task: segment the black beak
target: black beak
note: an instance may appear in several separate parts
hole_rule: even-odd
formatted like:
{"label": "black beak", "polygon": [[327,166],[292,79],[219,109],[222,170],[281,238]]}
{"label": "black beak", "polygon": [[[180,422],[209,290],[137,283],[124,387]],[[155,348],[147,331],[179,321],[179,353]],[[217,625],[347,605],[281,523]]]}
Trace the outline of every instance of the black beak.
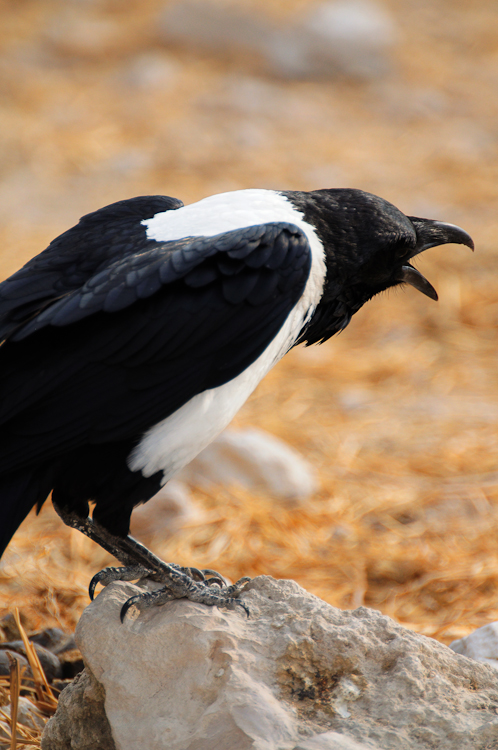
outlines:
{"label": "black beak", "polygon": [[[414,226],[417,237],[417,243],[415,249],[410,258],[414,257],[427,249],[445,244],[462,244],[474,251],[474,244],[470,235],[458,226],[438,221],[413,217],[408,217]],[[438,299],[437,292],[427,279],[416,269],[408,263],[404,263],[400,269],[397,280],[412,286],[422,293],[434,300]]]}

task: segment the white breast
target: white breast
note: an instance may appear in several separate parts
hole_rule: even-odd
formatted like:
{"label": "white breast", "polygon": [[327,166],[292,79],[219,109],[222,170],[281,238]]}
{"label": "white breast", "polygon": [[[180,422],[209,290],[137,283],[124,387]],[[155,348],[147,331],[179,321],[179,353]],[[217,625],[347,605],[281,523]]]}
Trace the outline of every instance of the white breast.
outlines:
{"label": "white breast", "polygon": [[304,221],[301,213],[281,194],[265,190],[246,190],[209,197],[199,202],[173,211],[164,212],[144,221],[149,239],[164,241],[190,236],[210,236],[223,232],[256,224],[280,221],[289,222],[299,227],[307,236],[312,253],[311,271],[303,294],[287,318],[279,333],[257,360],[238,376],[224,385],[202,392],[194,397],[174,413],[148,430],[129,457],[128,464],[132,471],[141,471],[145,477],[162,470],[164,483],[188,463],[225,428],[265,375],[294,344],[304,324],[309,320],[321,297],[326,272],[323,247],[312,227]]}

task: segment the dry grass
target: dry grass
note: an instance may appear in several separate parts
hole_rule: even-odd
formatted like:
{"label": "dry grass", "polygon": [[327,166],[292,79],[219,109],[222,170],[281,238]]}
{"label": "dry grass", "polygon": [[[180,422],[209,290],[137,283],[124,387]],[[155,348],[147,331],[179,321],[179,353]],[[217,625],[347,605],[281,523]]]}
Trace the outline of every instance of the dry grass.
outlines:
{"label": "dry grass", "polygon": [[[433,250],[419,264],[441,294],[437,305],[410,290],[373,300],[357,315],[345,333],[320,348],[294,351],[266,378],[236,420],[239,425],[257,425],[287,440],[311,460],[321,473],[322,491],[308,503],[293,508],[233,487],[195,495],[208,517],[154,548],[168,560],[217,568],[233,578],[262,573],[291,578],[332,604],[348,608],[364,604],[379,609],[417,631],[447,642],[498,618],[498,474],[497,283],[497,83],[498,7],[486,0],[470,4],[441,1],[424,5],[401,0],[386,2],[399,26],[399,42],[393,53],[393,74],[373,83],[275,81],[264,77],[249,61],[221,60],[161,48],[152,28],[160,0],[67,4],[53,0],[26,0],[22,3],[5,2],[0,63],[10,74],[3,78],[0,208],[2,247],[0,274],[7,275],[85,212],[110,201],[141,193],[163,192],[190,201],[215,191],[249,186],[303,188],[350,184],[383,195],[408,213],[455,221],[474,234],[477,250],[474,257],[463,248]],[[55,623],[71,630],[87,602],[87,581],[108,559],[91,542],[64,528],[48,506],[24,523],[0,566],[2,609],[22,608],[29,631]],[[70,51],[53,30],[61,17],[72,31],[78,12],[109,22],[114,42]],[[152,88],[130,84],[130,71],[143,54],[153,53],[172,66],[172,79]],[[248,77],[258,80],[267,99],[252,107],[234,103],[230,91]],[[278,15],[305,8],[306,2],[252,1],[251,7]]]}
{"label": "dry grass", "polygon": [[[9,654],[10,668],[10,675],[6,677],[0,676],[0,720],[2,728],[9,737],[5,740],[0,739],[0,747],[12,750],[34,750],[41,747],[41,737],[44,724],[55,713],[57,706],[57,698],[49,685],[35,649],[30,642],[22,624],[18,609],[14,607],[14,616],[16,625],[24,644],[26,655],[32,675],[28,677],[17,659]],[[21,693],[31,705],[31,711],[36,717],[36,721],[32,719],[30,727],[25,721],[19,721],[18,709]],[[9,706],[8,713],[1,708]]]}

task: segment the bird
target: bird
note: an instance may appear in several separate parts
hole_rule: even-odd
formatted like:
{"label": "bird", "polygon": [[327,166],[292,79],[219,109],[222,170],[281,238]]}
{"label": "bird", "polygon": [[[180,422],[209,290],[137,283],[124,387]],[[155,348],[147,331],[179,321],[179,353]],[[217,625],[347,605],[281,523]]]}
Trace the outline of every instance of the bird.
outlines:
{"label": "bird", "polygon": [[132,606],[139,611],[178,598],[235,609],[240,596],[249,578],[231,584],[217,571],[183,567],[163,561],[128,534],[132,508],[151,499],[168,480],[206,447],[228,424],[267,372],[295,345],[321,344],[347,327],[353,315],[376,294],[406,284],[437,301],[435,288],[409,261],[429,248],[453,242],[473,248],[471,236],[455,224],[408,216],[385,199],[355,188],[332,188],[307,191],[250,188],[213,195],[187,205],[177,198],[157,195],[120,200],[86,215],[0,285],[0,556],[33,506],[39,510],[49,497],[62,520],[100,544],[123,565],[98,571],[89,585],[92,599],[97,585],[148,577],[161,584],[158,589],[137,594],[122,605],[121,620]]}

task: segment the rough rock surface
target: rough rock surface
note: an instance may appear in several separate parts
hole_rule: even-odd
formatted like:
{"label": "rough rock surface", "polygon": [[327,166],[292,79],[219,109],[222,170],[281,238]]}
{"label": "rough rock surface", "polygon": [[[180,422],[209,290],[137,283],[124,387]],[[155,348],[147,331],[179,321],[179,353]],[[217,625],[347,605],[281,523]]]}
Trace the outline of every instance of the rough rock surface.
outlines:
{"label": "rough rock surface", "polygon": [[[117,750],[242,750],[395,750],[471,750],[498,747],[498,683],[494,669],[458,655],[438,642],[404,629],[386,616],[365,608],[342,612],[308,593],[294,583],[259,576],[242,596],[252,613],[249,619],[239,611],[223,611],[179,599],[120,623],[120,605],[138,590],[136,585],[121,582],[109,585],[83,613],[75,635],[88,669],[73,689],[62,692],[61,707],[45,732],[43,750],[90,748],[84,730],[85,719],[94,738],[92,748],[113,747],[95,739],[95,715],[102,715],[102,700]],[[71,732],[78,734],[67,745]],[[89,695],[92,707],[84,704]]]}
{"label": "rough rock surface", "polygon": [[105,694],[102,685],[95,679],[90,670],[86,669],[74,678],[72,683],[63,690],[60,696],[55,720],[49,720],[44,731],[41,744],[42,750],[115,750],[116,746],[113,740],[110,727],[104,709],[104,702]]}
{"label": "rough rock surface", "polygon": [[230,485],[237,484],[250,489],[263,489],[275,498],[298,500],[305,499],[318,490],[318,483],[316,473],[313,468],[297,451],[275,436],[256,428],[228,429],[223,432],[206,448],[178,475],[181,480],[194,485],[209,488],[216,484]]}

